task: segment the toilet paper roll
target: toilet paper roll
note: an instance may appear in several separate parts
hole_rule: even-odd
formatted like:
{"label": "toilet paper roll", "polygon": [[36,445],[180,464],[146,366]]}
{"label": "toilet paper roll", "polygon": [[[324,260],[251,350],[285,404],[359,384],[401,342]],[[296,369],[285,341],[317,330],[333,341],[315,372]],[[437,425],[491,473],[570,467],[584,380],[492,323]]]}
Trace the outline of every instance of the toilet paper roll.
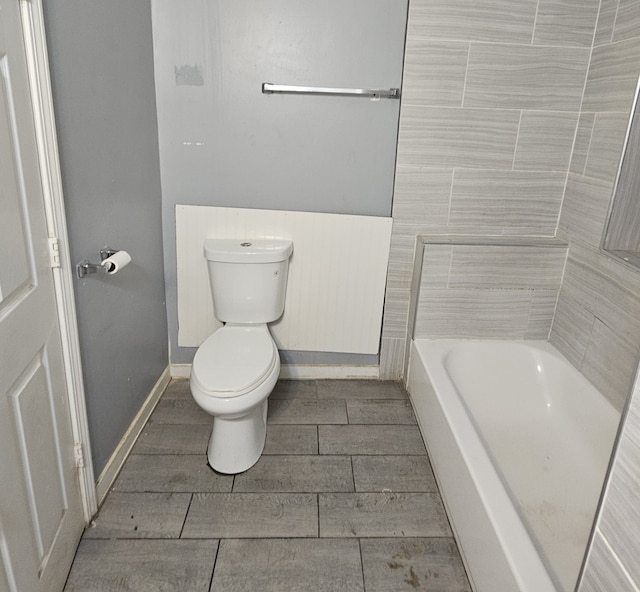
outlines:
{"label": "toilet paper roll", "polygon": [[106,270],[108,274],[115,274],[123,268],[127,266],[131,261],[131,257],[127,251],[120,250],[113,255],[107,258],[102,261],[102,265]]}

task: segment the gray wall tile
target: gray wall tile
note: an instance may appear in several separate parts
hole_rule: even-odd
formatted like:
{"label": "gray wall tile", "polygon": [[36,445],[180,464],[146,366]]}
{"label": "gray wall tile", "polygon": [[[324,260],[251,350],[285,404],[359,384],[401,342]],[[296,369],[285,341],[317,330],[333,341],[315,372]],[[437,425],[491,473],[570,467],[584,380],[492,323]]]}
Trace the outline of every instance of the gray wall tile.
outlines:
{"label": "gray wall tile", "polygon": [[576,111],[579,109],[590,52],[586,49],[507,45],[473,44],[470,49],[468,68],[464,99],[464,107],[471,107]]}
{"label": "gray wall tile", "polygon": [[637,0],[619,0],[613,36],[613,41],[619,41],[632,38],[637,38],[640,34],[640,2]]}
{"label": "gray wall tile", "polygon": [[598,319],[595,320],[589,342],[582,365],[582,372],[618,411],[622,411],[627,400],[635,370],[638,356],[638,347],[622,339],[613,331]]}
{"label": "gray wall tile", "polygon": [[615,590],[615,592],[637,592],[638,589],[628,577],[618,558],[611,555],[610,547],[600,532],[596,532],[592,548],[585,567],[585,576],[577,592],[601,592],[605,590]]}
{"label": "gray wall tile", "polygon": [[400,139],[398,149],[398,161],[406,165],[412,165],[438,167],[468,167],[504,169],[511,169],[514,154],[519,120],[519,112],[514,110],[492,109],[463,109],[432,107],[423,107],[408,105],[403,110],[403,115],[400,122]]}
{"label": "gray wall tile", "polygon": [[433,41],[410,37],[407,41],[403,79],[403,103],[460,107],[462,102],[469,47],[464,43]]}
{"label": "gray wall tile", "polygon": [[569,239],[599,247],[613,187],[612,183],[578,175],[570,174],[567,183],[566,190],[559,223],[559,228],[563,230]]}
{"label": "gray wall tile", "polygon": [[557,289],[553,290],[536,289],[532,291],[531,301],[531,305],[527,327],[525,331],[524,338],[537,340],[539,339],[548,340],[552,324],[554,318],[559,291]]}
{"label": "gray wall tile", "polygon": [[380,366],[380,379],[385,380],[399,380],[402,375],[404,363],[406,343],[406,338],[385,338],[383,337],[381,341]]}
{"label": "gray wall tile", "polygon": [[627,111],[620,113],[596,113],[591,140],[584,174],[613,183],[616,177],[620,158],[628,124],[629,118]]}
{"label": "gray wall tile", "polygon": [[578,174],[584,174],[595,118],[595,113],[581,113],[579,119],[573,150],[571,157],[570,172]]}
{"label": "gray wall tile", "polygon": [[631,40],[596,47],[593,51],[582,106],[582,111],[607,111],[628,112],[633,98],[640,67],[640,39],[636,38]]}
{"label": "gray wall tile", "polygon": [[454,247],[450,245],[425,244],[424,249],[421,278],[420,283],[421,288],[444,288],[448,287],[449,281],[449,275],[451,267],[451,258]]}
{"label": "gray wall tile", "polygon": [[472,170],[462,169],[455,171],[449,220],[451,226],[469,226],[478,228],[485,226],[499,227],[508,233],[516,228],[524,229],[532,234],[554,236],[565,183],[565,175],[561,173],[546,173],[527,171],[508,171]]}
{"label": "gray wall tile", "polygon": [[432,339],[443,338],[498,339],[523,339],[528,323],[528,317],[531,304],[531,290],[524,290],[425,289],[421,291],[415,332],[415,337]]}
{"label": "gray wall tile", "polygon": [[591,47],[599,8],[600,0],[539,0],[533,43],[542,45]]}
{"label": "gray wall tile", "polygon": [[598,18],[593,45],[595,47],[612,41],[616,15],[619,2],[618,0],[601,0],[600,8]]}
{"label": "gray wall tile", "polygon": [[475,289],[488,288],[498,289],[513,288],[529,289],[534,288],[559,289],[566,258],[566,248],[481,246],[454,245],[452,255],[449,282],[449,288],[471,288]]}
{"label": "gray wall tile", "polygon": [[514,162],[514,169],[527,170],[567,172],[578,118],[578,113],[551,112],[545,111],[523,111],[521,118]]}
{"label": "gray wall tile", "polygon": [[415,0],[411,2],[409,22],[409,34],[413,36],[446,39],[502,42],[509,43],[530,43],[535,19],[537,0],[486,0],[479,2],[472,0],[459,0],[455,2],[448,0]]}

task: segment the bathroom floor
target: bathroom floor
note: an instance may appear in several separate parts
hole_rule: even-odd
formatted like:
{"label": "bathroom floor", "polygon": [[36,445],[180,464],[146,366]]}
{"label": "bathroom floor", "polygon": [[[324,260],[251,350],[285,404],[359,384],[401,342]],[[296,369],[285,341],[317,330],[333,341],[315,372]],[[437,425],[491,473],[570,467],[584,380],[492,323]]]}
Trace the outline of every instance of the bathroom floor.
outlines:
{"label": "bathroom floor", "polygon": [[459,556],[408,397],[397,383],[372,381],[280,381],[270,397],[267,441],[263,456],[253,468],[234,477],[215,474],[206,464],[206,449],[212,419],[193,403],[186,380],[173,380],[162,397],[95,520],[81,542],[64,592],[103,592],[107,591],[164,592],[357,592],[470,592],[470,587]]}

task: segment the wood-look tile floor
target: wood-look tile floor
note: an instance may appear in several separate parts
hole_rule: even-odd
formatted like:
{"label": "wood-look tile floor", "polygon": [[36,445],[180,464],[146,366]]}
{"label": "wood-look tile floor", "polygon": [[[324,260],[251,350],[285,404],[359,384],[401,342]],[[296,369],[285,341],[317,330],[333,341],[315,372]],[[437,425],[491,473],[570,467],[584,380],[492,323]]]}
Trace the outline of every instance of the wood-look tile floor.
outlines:
{"label": "wood-look tile floor", "polygon": [[212,419],[192,402],[187,380],[173,380],[162,397],[91,527],[84,533],[64,592],[403,592],[470,592],[470,588],[441,500],[408,397],[398,383],[369,381],[280,381],[269,399],[268,432],[264,454],[255,466],[236,477],[217,474],[207,466],[206,451]]}

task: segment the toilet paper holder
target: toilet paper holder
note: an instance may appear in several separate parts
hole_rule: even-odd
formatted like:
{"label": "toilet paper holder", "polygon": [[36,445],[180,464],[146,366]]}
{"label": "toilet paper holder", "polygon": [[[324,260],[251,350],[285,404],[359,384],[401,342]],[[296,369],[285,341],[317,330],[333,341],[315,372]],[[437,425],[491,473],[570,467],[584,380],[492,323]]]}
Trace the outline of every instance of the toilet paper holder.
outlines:
{"label": "toilet paper holder", "polygon": [[76,273],[78,278],[82,278],[89,274],[101,273],[108,274],[109,272],[108,268],[102,264],[105,260],[119,252],[117,249],[112,249],[108,247],[105,247],[99,251],[101,264],[95,264],[86,259],[77,264],[76,265]]}

